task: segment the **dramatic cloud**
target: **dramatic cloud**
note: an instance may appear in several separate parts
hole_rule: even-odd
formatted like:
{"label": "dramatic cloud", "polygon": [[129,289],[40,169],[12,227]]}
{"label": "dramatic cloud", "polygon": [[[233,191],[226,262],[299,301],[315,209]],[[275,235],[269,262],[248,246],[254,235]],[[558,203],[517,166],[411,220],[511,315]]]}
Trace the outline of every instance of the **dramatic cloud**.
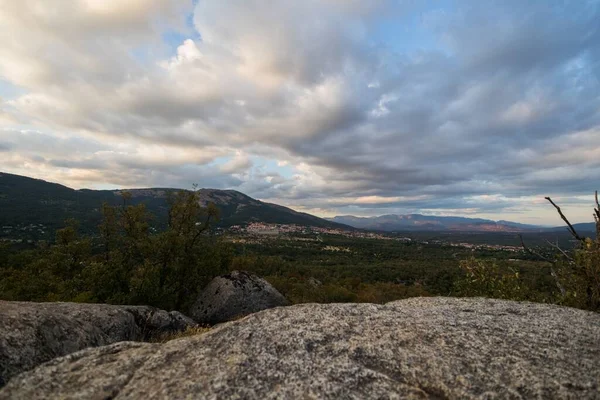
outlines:
{"label": "dramatic cloud", "polygon": [[0,169],[47,179],[78,187],[139,186],[208,186],[237,189],[256,197],[322,215],[347,214],[369,215],[397,212],[457,213],[543,223],[559,223],[543,202],[544,194],[558,197],[577,220],[590,220],[591,196],[600,166],[600,3],[596,1],[460,1],[427,5],[410,1],[308,0],[301,2],[250,0],[241,1],[131,0],[77,0],[61,2],[0,0]]}

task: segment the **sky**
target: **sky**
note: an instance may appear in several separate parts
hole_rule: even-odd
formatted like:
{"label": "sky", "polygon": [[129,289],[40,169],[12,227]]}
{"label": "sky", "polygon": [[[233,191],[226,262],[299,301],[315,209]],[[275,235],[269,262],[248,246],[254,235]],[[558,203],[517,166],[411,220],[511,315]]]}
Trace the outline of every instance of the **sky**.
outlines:
{"label": "sky", "polygon": [[561,220],[543,196],[551,196],[574,222],[592,222],[593,192],[600,188],[600,0],[472,0],[419,1],[415,0],[127,0],[0,0],[0,171],[30,176],[76,188],[201,187],[236,189],[253,197],[321,216],[402,214],[459,215],[546,225],[561,225]]}

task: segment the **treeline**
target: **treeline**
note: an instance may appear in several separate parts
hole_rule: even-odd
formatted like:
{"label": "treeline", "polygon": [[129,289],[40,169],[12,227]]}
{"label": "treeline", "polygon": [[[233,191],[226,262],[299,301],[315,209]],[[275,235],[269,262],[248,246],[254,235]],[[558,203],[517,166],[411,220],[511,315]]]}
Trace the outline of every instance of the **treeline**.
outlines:
{"label": "treeline", "polygon": [[124,193],[122,206],[102,205],[102,222],[98,228],[98,234],[92,237],[79,235],[76,220],[68,221],[67,226],[57,231],[55,244],[43,244],[32,250],[12,253],[5,249],[0,264],[0,297],[10,300],[93,302],[120,304],[146,304],[168,309],[184,310],[192,303],[199,292],[213,277],[228,270],[234,255],[229,245],[208,234],[210,224],[218,218],[218,211],[213,205],[201,208],[196,191],[180,191],[173,194],[169,200],[168,227],[160,232],[155,232],[150,223],[152,216],[147,210],[144,204],[130,205],[130,196]]}
{"label": "treeline", "polygon": [[[69,220],[64,228],[57,230],[54,243],[40,242],[35,249],[19,250],[12,249],[6,244],[0,248],[0,298],[7,300],[42,301],[64,301],[151,305],[165,309],[187,311],[205,285],[214,277],[235,269],[253,272],[267,279],[293,303],[308,302],[385,302],[409,297],[436,294],[417,281],[419,267],[403,268],[416,278],[401,283],[394,269],[376,267],[369,258],[344,256],[342,271],[336,260],[327,260],[322,249],[312,248],[306,252],[278,246],[257,246],[249,251],[245,246],[238,246],[222,237],[211,234],[210,226],[218,220],[219,212],[215,206],[201,207],[197,193],[193,191],[183,191],[172,194],[168,202],[168,222],[164,231],[154,229],[153,218],[144,204],[131,204],[131,197],[124,192],[122,205],[102,204],[102,220],[95,235],[81,235],[76,220]],[[374,255],[375,258],[396,256],[394,248]],[[379,252],[375,244],[364,242],[366,253]],[[289,260],[302,259],[302,265]]]}
{"label": "treeline", "polygon": [[232,270],[246,270],[265,278],[293,303],[316,302],[366,302],[381,303],[416,296],[481,296],[561,304],[591,310],[600,310],[600,241],[596,239],[578,237],[574,250],[548,246],[518,255],[510,252],[466,249],[438,244],[404,243],[393,240],[358,239],[329,235],[260,241],[232,240],[211,234],[211,225],[219,218],[219,211],[212,205],[201,207],[196,191],[173,192],[168,202],[168,220],[165,230],[156,230],[145,204],[133,204],[126,193],[120,206],[102,205],[102,220],[95,235],[80,235],[76,220],[57,231],[54,243],[40,243],[35,249],[19,250],[0,244],[0,298],[7,300],[93,302],[119,304],[146,304],[169,310],[187,311],[205,285],[214,277]]}

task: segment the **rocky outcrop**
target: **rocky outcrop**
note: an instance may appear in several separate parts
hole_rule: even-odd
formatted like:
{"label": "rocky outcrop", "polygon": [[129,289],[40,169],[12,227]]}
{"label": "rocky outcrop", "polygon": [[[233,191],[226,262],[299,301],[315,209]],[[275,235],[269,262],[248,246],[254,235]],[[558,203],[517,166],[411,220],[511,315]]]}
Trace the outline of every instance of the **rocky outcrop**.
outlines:
{"label": "rocky outcrop", "polygon": [[192,319],[177,311],[171,311],[169,312],[152,307],[146,306],[116,306],[132,314],[136,324],[140,328],[141,334],[141,340],[147,340],[170,333],[184,331],[188,328],[197,326],[197,323]]}
{"label": "rocky outcrop", "polygon": [[82,351],[50,362],[12,379],[0,393],[0,399],[77,398],[81,399],[186,398],[212,399],[217,398],[269,399],[280,398],[412,398],[416,399],[533,398],[558,398],[597,399],[600,387],[600,314],[548,305],[483,299],[415,298],[382,305],[362,304],[310,304],[276,308],[253,314],[240,320],[221,325],[205,334],[171,341],[164,344],[122,343]]}
{"label": "rocky outcrop", "polygon": [[0,387],[16,374],[34,367],[53,358],[66,355],[90,347],[107,345],[115,342],[144,340],[168,332],[184,330],[188,327],[196,325],[194,321],[177,312],[168,312],[145,306],[118,306],[99,304],[14,302],[0,301]]}
{"label": "rocky outcrop", "polygon": [[239,317],[270,308],[287,305],[288,303],[284,296],[265,280],[246,272],[234,271],[227,275],[216,277],[204,288],[201,294],[190,310],[190,315],[196,322],[207,324],[214,324],[229,321]]}

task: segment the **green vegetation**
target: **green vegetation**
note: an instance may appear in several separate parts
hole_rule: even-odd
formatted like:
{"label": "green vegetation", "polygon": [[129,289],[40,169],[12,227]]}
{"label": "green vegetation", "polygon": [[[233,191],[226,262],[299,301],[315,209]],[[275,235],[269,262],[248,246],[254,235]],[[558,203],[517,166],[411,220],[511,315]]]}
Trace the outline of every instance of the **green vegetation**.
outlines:
{"label": "green vegetation", "polygon": [[0,294],[3,299],[15,300],[96,302],[119,304],[148,304],[167,309],[187,309],[203,286],[213,277],[226,271],[231,262],[232,253],[230,246],[207,234],[210,222],[219,217],[215,206],[199,207],[196,191],[181,191],[171,196],[167,229],[155,234],[150,226],[151,215],[147,211],[144,204],[128,205],[129,195],[124,195],[122,207],[105,204],[102,208],[103,219],[99,227],[99,235],[93,238],[80,236],[75,222],[70,220],[65,228],[57,230],[55,243],[51,245],[42,244],[32,251],[8,252],[6,248],[1,257],[5,260],[0,268]]}
{"label": "green vegetation", "polygon": [[[562,304],[597,311],[600,303],[600,239],[578,238],[574,250],[564,251],[564,246],[545,241],[547,246],[520,250],[512,245],[518,238],[501,234],[497,239],[505,246],[469,247],[452,245],[430,234],[417,240],[396,236],[369,238],[319,233],[294,233],[271,236],[240,233],[215,234],[210,228],[219,218],[216,206],[200,207],[200,191],[171,191],[161,217],[153,217],[146,206],[125,193],[118,204],[107,202],[98,208],[101,216],[94,232],[84,229],[73,219],[57,230],[53,242],[38,241],[24,250],[23,243],[0,243],[0,299],[12,300],[97,302],[119,304],[144,304],[186,312],[204,286],[215,276],[233,270],[247,270],[265,278],[293,303],[314,302],[366,302],[381,303],[416,296],[481,296]],[[477,234],[477,243],[494,242],[494,234]],[[156,218],[164,218],[164,228],[157,227]]]}
{"label": "green vegetation", "polygon": [[423,243],[412,241],[373,239],[360,239],[335,235],[320,235],[318,239],[313,236],[273,239],[239,239],[246,242],[237,248],[238,255],[234,258],[232,268],[248,270],[264,277],[293,302],[335,302],[339,301],[384,303],[393,300],[416,296],[439,295],[444,296],[467,295],[491,295],[482,291],[465,293],[459,283],[466,279],[467,273],[461,266],[461,261],[475,257],[497,265],[502,273],[515,270],[528,283],[531,290],[530,300],[542,301],[551,298],[555,288],[546,262],[526,259],[530,257],[521,252],[503,250],[473,249],[438,243]]}
{"label": "green vegetation", "polygon": [[[460,274],[458,260],[471,254],[472,250],[437,244],[427,245],[399,240],[361,239],[336,235],[314,234],[255,239],[244,236],[217,236],[209,234],[208,225],[216,219],[215,207],[199,208],[195,192],[181,191],[170,200],[167,229],[155,232],[152,228],[151,217],[144,204],[131,205],[127,195],[120,206],[105,205],[101,208],[103,217],[95,235],[81,235],[76,222],[70,221],[65,227],[58,230],[54,244],[40,242],[35,249],[21,250],[5,245],[0,254],[0,297],[11,300],[106,302],[125,304],[144,304],[185,311],[204,285],[214,276],[235,269],[248,270],[266,278],[292,302],[383,302],[415,296],[432,295],[452,295],[454,282]],[[510,253],[494,252],[499,259],[507,259]],[[480,251],[477,255],[485,256],[489,251]]]}
{"label": "green vegetation", "polygon": [[557,281],[561,284],[563,291],[558,303],[574,307],[593,310],[600,311],[600,235],[595,241],[587,237],[578,249],[574,251],[572,256],[562,254],[557,261]]}
{"label": "green vegetation", "polygon": [[161,335],[150,338],[150,342],[157,343],[165,343],[169,341],[183,338],[193,336],[200,335],[210,331],[212,328],[205,326],[198,326],[194,327],[187,327],[184,331],[165,333]]}
{"label": "green vegetation", "polygon": [[574,248],[566,250],[559,245],[548,241],[545,249],[534,249],[528,248],[523,241],[524,248],[530,255],[544,263],[544,268],[547,272],[544,281],[544,287],[540,290],[539,283],[524,279],[517,269],[503,269],[495,262],[471,258],[460,263],[465,276],[456,282],[457,294],[467,296],[484,296],[517,300],[526,300],[557,303],[563,305],[600,312],[600,206],[596,192],[596,208],[594,212],[596,223],[596,239],[580,236],[556,204],[550,198],[546,198],[555,208],[568,227],[570,233],[576,242]]}

